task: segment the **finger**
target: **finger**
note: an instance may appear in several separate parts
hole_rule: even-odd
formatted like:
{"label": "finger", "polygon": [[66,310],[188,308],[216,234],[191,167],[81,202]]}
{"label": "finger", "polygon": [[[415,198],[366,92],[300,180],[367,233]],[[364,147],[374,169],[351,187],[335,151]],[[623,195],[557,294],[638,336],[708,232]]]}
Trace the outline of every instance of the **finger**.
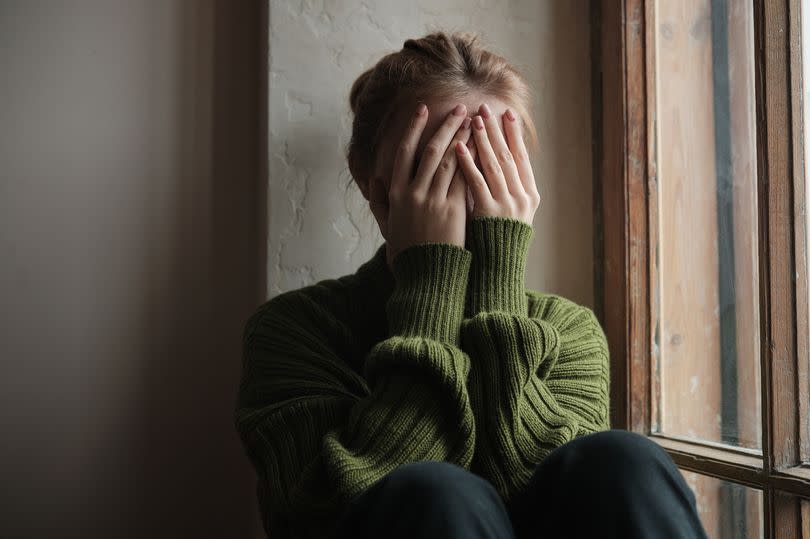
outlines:
{"label": "finger", "polygon": [[464,174],[461,163],[461,159],[458,155],[458,148],[463,146],[458,142],[464,142],[463,147],[467,148],[466,141],[454,141],[452,148],[457,160],[457,166],[450,186],[448,192],[448,200],[453,200],[464,204],[466,218],[464,220],[469,221],[474,205],[474,201]]}
{"label": "finger", "polygon": [[[477,149],[474,142],[474,138],[471,136],[467,144],[468,151],[474,164],[479,172],[481,171]],[[467,214],[468,221],[472,218],[472,214],[474,210],[475,206],[473,195],[470,186],[467,184],[467,204],[468,216]],[[461,169],[461,164],[459,164],[459,169]]]}
{"label": "finger", "polygon": [[[466,199],[468,189],[461,166],[457,166],[449,186],[447,196],[448,200],[455,200],[460,201]],[[453,153],[455,153],[455,148],[452,148]]]}
{"label": "finger", "polygon": [[426,125],[429,114],[427,107],[421,102],[412,116],[410,123],[398,145],[395,155],[392,173],[392,178],[389,193],[394,193],[398,194],[402,192],[409,186],[411,174],[413,170],[413,164],[415,152],[422,133]]}
{"label": "finger", "polygon": [[466,117],[466,106],[459,104],[447,115],[444,121],[431,138],[423,149],[412,187],[413,191],[421,191],[425,194],[432,184],[436,170],[448,147],[454,135]]}
{"label": "finger", "polygon": [[475,163],[479,170],[481,170],[480,161],[478,155],[477,148],[475,144],[475,139],[472,135],[467,143],[467,147],[471,154]]}
{"label": "finger", "polygon": [[456,153],[454,149],[455,143],[459,142],[466,144],[470,137],[471,131],[470,127],[471,119],[467,116],[463,121],[452,142],[448,147],[436,173],[430,191],[431,196],[435,196],[448,197],[450,185],[458,169]]}
{"label": "finger", "polygon": [[494,199],[499,200],[506,198],[509,193],[504,176],[497,158],[490,143],[484,121],[480,115],[476,115],[473,120],[473,135],[475,139],[482,170],[487,183]]}
{"label": "finger", "polygon": [[467,144],[468,151],[470,152],[471,156],[477,167],[481,172],[480,163],[478,156],[477,146],[475,144],[475,140],[471,136]]}
{"label": "finger", "polygon": [[483,175],[483,171],[481,166],[479,154],[476,146],[474,143],[474,139],[471,135],[469,143],[467,145],[469,151],[472,159],[478,171]]}
{"label": "finger", "polygon": [[504,118],[504,130],[506,134],[507,141],[521,180],[524,189],[527,194],[533,194],[539,196],[536,183],[526,147],[525,146],[522,134],[522,128],[520,119],[515,116],[511,109],[507,109]]}
{"label": "finger", "polygon": [[480,207],[484,205],[488,201],[492,200],[492,196],[489,185],[482,174],[475,165],[472,155],[466,145],[456,143],[456,151],[459,165],[463,173],[466,184],[469,187],[475,206]]}
{"label": "finger", "polygon": [[492,112],[489,106],[485,102],[479,107],[479,112],[483,118],[486,129],[487,136],[500,167],[503,174],[505,183],[510,194],[514,196],[525,194],[518,169],[515,163],[509,147],[502,131],[498,118]]}

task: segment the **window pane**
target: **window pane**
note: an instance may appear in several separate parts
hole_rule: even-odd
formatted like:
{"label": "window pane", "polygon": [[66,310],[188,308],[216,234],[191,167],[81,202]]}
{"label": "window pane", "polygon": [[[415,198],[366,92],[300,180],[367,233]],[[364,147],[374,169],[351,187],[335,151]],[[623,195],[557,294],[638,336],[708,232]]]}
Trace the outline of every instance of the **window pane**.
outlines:
{"label": "window pane", "polygon": [[810,539],[810,500],[802,500],[802,535],[803,539]]}
{"label": "window pane", "polygon": [[[805,127],[804,140],[804,194],[805,207],[810,203],[810,157],[810,134],[806,131],[810,123],[810,84],[808,80],[810,73],[810,0],[803,0],[801,5],[802,63],[803,123]],[[805,335],[810,334],[810,317],[807,312],[810,301],[810,286],[804,290],[798,289],[796,294],[804,294],[805,300],[804,305],[799,301],[799,308],[805,311],[798,313],[798,320],[804,322]],[[807,248],[810,244],[810,222],[806,211],[804,218],[805,238],[805,264],[807,264]],[[805,415],[802,424],[805,430],[804,439],[810,439],[810,415],[806,406],[802,410]],[[805,400],[810,394],[810,377],[807,377]],[[807,351],[800,348],[799,352],[804,354],[803,361],[810,361]],[[806,454],[801,456],[805,462],[810,461],[810,455]],[[810,364],[807,371],[810,372]]]}
{"label": "window pane", "polygon": [[682,474],[695,494],[698,513],[709,538],[733,538],[738,539],[764,537],[763,498],[762,491],[745,486],[689,471],[681,470]]}
{"label": "window pane", "polygon": [[655,368],[653,428],[656,432],[759,450],[761,446],[756,185],[756,158],[753,3],[741,0],[684,0],[676,2],[659,0],[656,4],[655,60],[656,198],[653,214],[654,246],[653,299],[653,360]]}

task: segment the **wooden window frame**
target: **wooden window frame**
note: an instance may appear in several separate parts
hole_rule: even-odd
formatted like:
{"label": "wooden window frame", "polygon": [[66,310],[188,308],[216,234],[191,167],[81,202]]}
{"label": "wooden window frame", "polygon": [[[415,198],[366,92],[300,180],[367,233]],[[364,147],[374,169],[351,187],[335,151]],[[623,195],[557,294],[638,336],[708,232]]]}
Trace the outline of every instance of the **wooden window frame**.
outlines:
{"label": "wooden window frame", "polygon": [[595,202],[596,310],[608,337],[611,356],[611,426],[644,434],[663,446],[681,468],[762,490],[765,538],[799,538],[810,526],[810,508],[798,498],[810,499],[810,468],[801,461],[810,457],[810,441],[800,422],[810,411],[808,341],[808,327],[805,174],[802,105],[801,0],[751,0],[754,18],[757,173],[759,295],[761,340],[762,454],[745,449],[666,436],[651,431],[651,410],[654,379],[651,372],[651,322],[657,299],[651,286],[651,231],[657,228],[655,205],[648,202],[657,198],[654,115],[655,85],[651,73],[655,61],[652,40],[655,0],[591,0]]}

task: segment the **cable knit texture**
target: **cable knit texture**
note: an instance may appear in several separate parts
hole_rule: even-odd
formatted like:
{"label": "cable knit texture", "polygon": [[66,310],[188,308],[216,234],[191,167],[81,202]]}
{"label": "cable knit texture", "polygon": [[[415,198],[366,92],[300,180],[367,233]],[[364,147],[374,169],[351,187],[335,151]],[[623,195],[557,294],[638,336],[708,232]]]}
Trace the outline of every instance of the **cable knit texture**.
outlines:
{"label": "cable knit texture", "polygon": [[514,218],[477,216],[468,223],[466,247],[443,243],[422,243],[399,252],[389,270],[384,244],[353,274],[279,294],[257,309],[245,324],[242,373],[234,417],[236,430],[257,473],[256,492],[265,530],[271,538],[328,538],[347,503],[399,465],[421,459],[453,462],[491,481],[506,502],[526,486],[536,465],[555,448],[580,435],[609,429],[609,364],[606,337],[592,311],[560,296],[524,289],[525,260],[533,233],[531,226]]}

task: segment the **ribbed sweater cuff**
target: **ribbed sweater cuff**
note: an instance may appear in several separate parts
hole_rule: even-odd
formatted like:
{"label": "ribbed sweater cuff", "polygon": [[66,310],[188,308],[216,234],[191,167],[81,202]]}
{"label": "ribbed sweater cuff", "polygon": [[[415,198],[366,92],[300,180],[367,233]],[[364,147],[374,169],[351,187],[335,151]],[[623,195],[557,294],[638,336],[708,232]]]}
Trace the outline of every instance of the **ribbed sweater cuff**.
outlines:
{"label": "ribbed sweater cuff", "polygon": [[399,252],[392,261],[392,271],[397,282],[386,304],[389,331],[391,335],[420,336],[458,345],[460,326],[463,316],[472,253],[463,247],[447,243],[432,242],[413,245]]}
{"label": "ribbed sweater cuff", "polygon": [[524,282],[527,253],[533,234],[532,226],[516,218],[493,216],[478,216],[469,221],[467,225],[467,245],[473,256],[470,273],[470,283],[465,306],[465,317],[472,317],[481,312],[489,312],[500,311],[517,314],[527,314],[528,308]]}

